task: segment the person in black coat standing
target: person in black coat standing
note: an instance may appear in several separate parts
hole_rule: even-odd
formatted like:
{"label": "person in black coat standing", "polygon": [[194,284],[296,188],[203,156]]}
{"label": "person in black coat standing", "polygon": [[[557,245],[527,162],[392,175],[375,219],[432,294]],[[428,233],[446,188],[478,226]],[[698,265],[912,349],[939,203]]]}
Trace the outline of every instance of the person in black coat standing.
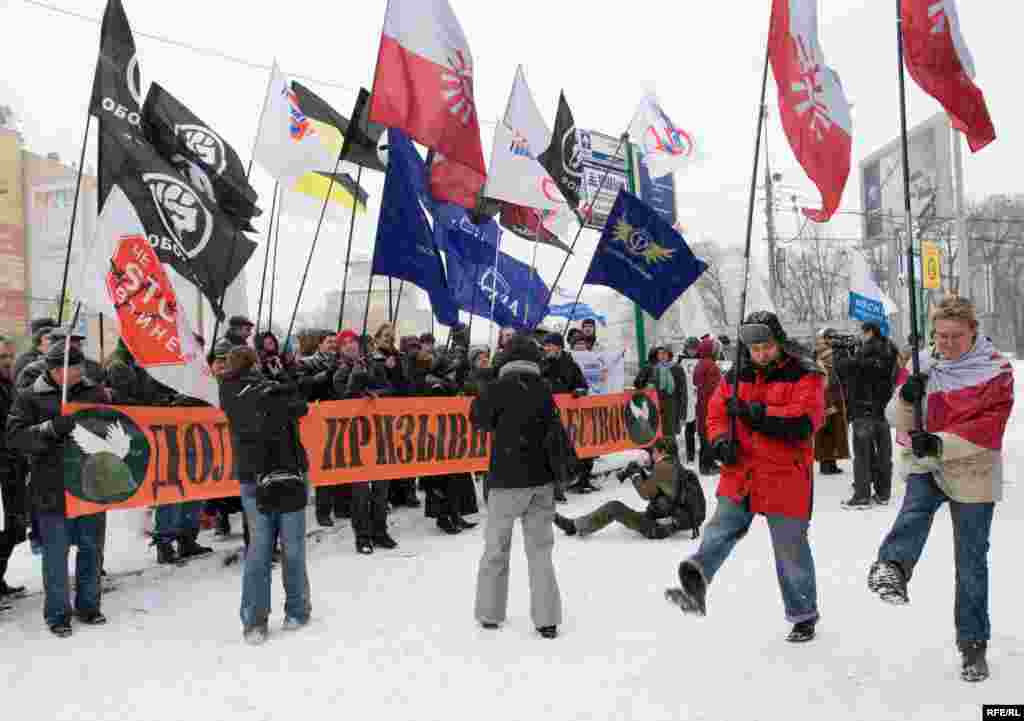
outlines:
{"label": "person in black coat standing", "polygon": [[61,638],[72,635],[67,558],[70,547],[77,544],[75,613],[80,621],[88,626],[107,623],[100,609],[101,588],[100,581],[102,542],[105,526],[105,513],[66,519],[64,446],[73,442],[70,437],[76,426],[74,417],[61,415],[62,386],[68,384],[68,402],[91,403],[106,403],[110,400],[105,390],[83,377],[83,354],[72,345],[68,353],[68,368],[64,368],[65,340],[51,346],[45,357],[47,370],[28,388],[19,393],[7,418],[7,443],[9,448],[28,456],[30,477],[29,501],[43,549],[44,618],[52,633]]}
{"label": "person in black coat standing", "polygon": [[498,380],[485,386],[471,405],[470,415],[472,423],[490,433],[489,493],[485,548],[479,567],[475,608],[476,619],[484,628],[495,629],[506,619],[511,538],[515,520],[520,518],[528,563],[532,620],[539,633],[546,638],[555,638],[562,619],[561,599],[552,558],[554,539],[552,522],[555,514],[556,453],[551,453],[551,438],[560,436],[554,426],[561,423],[552,393],[540,376],[540,355],[535,343],[526,336],[516,335],[506,345],[506,361],[499,372]]}
{"label": "person in black coat standing", "polygon": [[[9,560],[16,546],[27,539],[26,475],[27,471],[23,456],[8,447],[4,433],[0,432],[0,493],[2,497],[3,515],[0,519],[0,611],[8,608],[4,602],[6,598],[22,594],[25,590],[25,586],[11,587],[6,583],[5,576]],[[13,341],[0,335],[0,430],[5,427],[9,411],[14,401],[13,370],[15,359]]]}
{"label": "person in black coat standing", "polygon": [[308,403],[301,397],[298,384],[283,384],[266,378],[259,372],[257,351],[240,345],[229,352],[223,381],[220,386],[220,403],[230,425],[243,506],[249,524],[251,539],[245,555],[240,613],[245,641],[255,646],[263,643],[268,637],[268,620],[271,608],[271,571],[275,539],[280,538],[282,549],[282,572],[286,595],[283,631],[297,630],[308,623],[311,611],[310,587],[306,562],[306,508],[291,512],[267,511],[261,508],[258,499],[257,483],[266,474],[282,472],[304,477],[308,467],[308,461],[299,436],[298,420],[308,413]]}

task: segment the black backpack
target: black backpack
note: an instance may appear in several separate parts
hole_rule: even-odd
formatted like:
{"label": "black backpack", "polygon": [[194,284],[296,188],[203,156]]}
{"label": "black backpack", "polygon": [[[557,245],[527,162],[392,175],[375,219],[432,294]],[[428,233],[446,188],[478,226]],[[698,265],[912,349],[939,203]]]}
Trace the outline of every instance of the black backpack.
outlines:
{"label": "black backpack", "polygon": [[690,529],[692,533],[691,538],[696,539],[700,534],[700,529],[706,518],[707,507],[706,498],[698,477],[694,472],[683,467],[677,462],[677,469],[675,489],[675,506],[677,510],[676,517],[684,519],[689,523],[680,530]]}

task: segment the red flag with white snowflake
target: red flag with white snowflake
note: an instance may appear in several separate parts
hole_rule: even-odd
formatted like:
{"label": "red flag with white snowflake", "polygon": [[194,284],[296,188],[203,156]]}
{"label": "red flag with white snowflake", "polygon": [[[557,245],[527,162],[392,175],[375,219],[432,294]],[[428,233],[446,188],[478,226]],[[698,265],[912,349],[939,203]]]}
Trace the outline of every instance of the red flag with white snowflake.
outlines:
{"label": "red flag with white snowflake", "polygon": [[770,60],[778,89],[780,115],[786,135],[798,161],[822,194],[821,210],[804,209],[805,216],[816,222],[827,222],[837,210],[850,172],[852,143],[852,122],[849,104],[842,89],[838,74],[827,65],[818,39],[817,0],[774,0],[769,41]]}
{"label": "red flag with white snowflake", "polygon": [[973,59],[961,33],[955,0],[901,0],[904,58],[908,72],[923,90],[940,102],[951,118],[954,127],[965,134],[972,152],[979,151],[995,139],[996,133],[982,92],[974,82],[975,73]]}
{"label": "red flag with white snowflake", "polygon": [[402,130],[420,143],[481,174],[486,174],[477,112],[473,92],[473,61],[465,35],[447,0],[389,0],[375,74],[369,117],[370,121]]}

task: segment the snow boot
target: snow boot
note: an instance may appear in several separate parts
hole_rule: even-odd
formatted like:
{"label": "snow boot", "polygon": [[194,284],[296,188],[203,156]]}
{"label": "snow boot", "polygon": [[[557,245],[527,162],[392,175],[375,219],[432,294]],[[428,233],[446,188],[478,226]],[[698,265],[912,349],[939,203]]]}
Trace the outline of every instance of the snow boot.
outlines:
{"label": "snow boot", "polygon": [[577,529],[573,520],[556,513],[554,517],[553,523],[568,536],[573,536],[577,534]]}
{"label": "snow boot", "polygon": [[824,461],[820,463],[820,475],[838,475],[842,473],[842,470],[840,469],[835,461]]}
{"label": "snow boot", "polygon": [[356,539],[356,549],[359,554],[368,555],[372,554],[374,551],[374,547],[370,538],[366,537],[360,537]]}
{"label": "snow boot", "polygon": [[161,565],[174,564],[178,562],[177,554],[173,546],[170,542],[157,542],[156,544],[157,554],[157,562]]}
{"label": "snow boot", "polygon": [[455,535],[461,532],[462,528],[458,524],[453,515],[445,514],[438,517],[436,523],[437,527],[445,533],[451,535]]}
{"label": "snow boot", "polygon": [[881,496],[876,493],[872,497],[871,501],[874,505],[879,506],[887,506],[890,501],[890,496]]}
{"label": "snow boot", "polygon": [[557,638],[558,634],[557,627],[555,626],[544,626],[537,629],[538,633],[545,639],[553,639]]}
{"label": "snow boot", "polygon": [[67,638],[71,636],[73,632],[71,625],[66,621],[60,621],[49,626],[49,630],[56,636],[60,638]]}
{"label": "snow boot", "polygon": [[253,646],[259,646],[266,642],[269,634],[267,624],[263,623],[245,628],[243,632],[243,637],[246,643]]}
{"label": "snow boot", "polygon": [[332,527],[335,525],[333,520],[329,514],[317,514],[316,519],[319,526],[327,528]]}
{"label": "snow boot", "polygon": [[107,618],[100,611],[96,610],[97,611],[89,611],[78,613],[77,616],[78,620],[83,624],[92,626],[105,625],[107,622]]}
{"label": "snow boot", "polygon": [[906,575],[897,563],[886,561],[877,561],[872,566],[869,573],[868,584],[869,590],[877,594],[883,601],[895,605],[904,605],[909,603]]}
{"label": "snow boot", "polygon": [[680,588],[670,588],[665,591],[665,596],[667,600],[679,606],[684,613],[700,616],[706,616],[706,589],[707,585],[702,573],[696,566],[684,560],[679,567]]}
{"label": "snow boot", "polygon": [[488,630],[495,630],[499,629],[499,624],[492,622],[481,622],[481,628]]}
{"label": "snow boot", "polygon": [[788,635],[786,640],[791,643],[802,643],[812,640],[815,636],[815,628],[817,621],[816,619],[801,622],[796,624]]}
{"label": "snow boot", "polygon": [[979,682],[989,678],[989,670],[986,658],[987,641],[958,641],[957,645],[961,655],[962,664],[961,679],[968,682]]}
{"label": "snow boot", "polygon": [[847,500],[841,502],[842,508],[846,510],[867,510],[873,507],[873,500],[868,496],[859,496],[854,493],[854,496]]}
{"label": "snow boot", "polygon": [[454,518],[457,526],[462,530],[470,530],[478,526],[478,522],[471,522],[458,515],[457,514]]}
{"label": "snow boot", "polygon": [[373,546],[389,550],[394,549],[398,547],[398,543],[385,531],[374,536],[372,540]]}
{"label": "snow boot", "polygon": [[14,587],[10,586],[0,578],[0,599],[11,597],[20,597],[24,595],[26,590],[26,586],[16,586]]}
{"label": "snow boot", "polygon": [[188,559],[193,557],[205,555],[213,552],[212,548],[203,546],[198,543],[193,535],[183,535],[178,538],[178,554],[181,559]]}

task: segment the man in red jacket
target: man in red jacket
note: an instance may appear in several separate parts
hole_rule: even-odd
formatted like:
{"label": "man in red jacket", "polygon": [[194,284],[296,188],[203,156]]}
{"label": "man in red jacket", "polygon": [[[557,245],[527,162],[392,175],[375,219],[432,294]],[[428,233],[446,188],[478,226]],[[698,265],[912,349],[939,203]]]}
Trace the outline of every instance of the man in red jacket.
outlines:
{"label": "man in red jacket", "polygon": [[824,395],[825,379],[814,363],[788,344],[784,330],[775,314],[761,311],[751,314],[739,330],[744,349],[739,372],[738,398],[733,397],[734,368],[728,372],[709,403],[707,423],[713,454],[722,464],[716,513],[706,529],[699,551],[679,565],[680,588],[667,590],[666,597],[680,606],[684,612],[705,615],[706,588],[730,554],[736,543],[746,534],[756,514],[763,514],[769,524],[786,619],[795,626],[786,639],[792,643],[812,640],[818,618],[815,568],[807,536],[813,497],[813,435],[824,421]]}

